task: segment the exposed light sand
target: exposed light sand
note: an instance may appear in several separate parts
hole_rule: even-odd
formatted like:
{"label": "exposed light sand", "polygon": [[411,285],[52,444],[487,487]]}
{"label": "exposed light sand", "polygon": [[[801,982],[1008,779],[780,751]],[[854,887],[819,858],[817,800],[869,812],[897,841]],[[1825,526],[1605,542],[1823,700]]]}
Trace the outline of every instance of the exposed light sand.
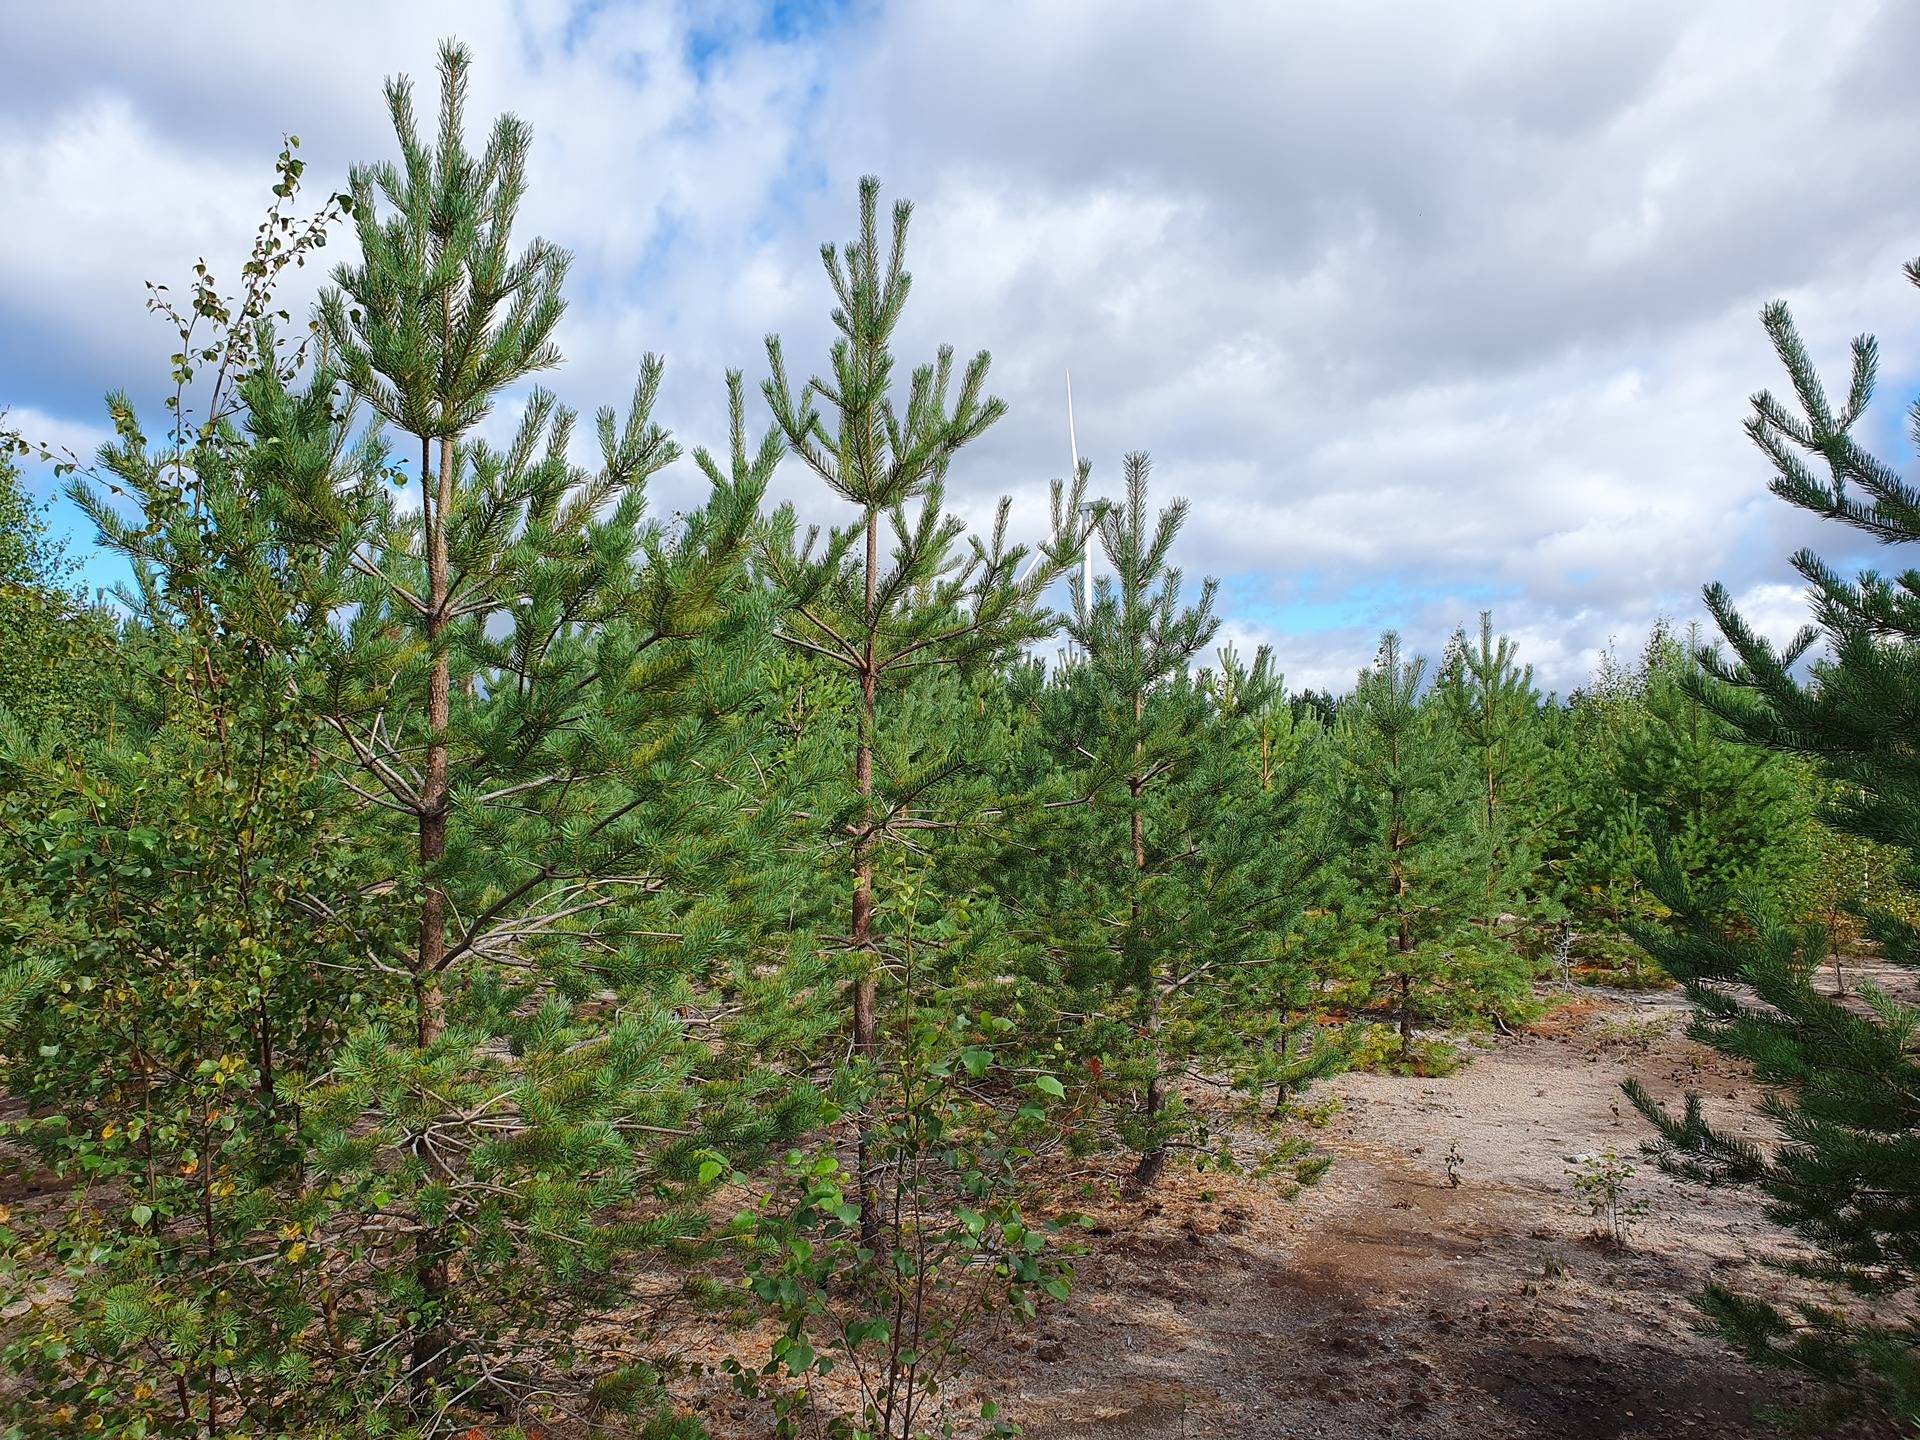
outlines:
{"label": "exposed light sand", "polygon": [[[1650,1130],[1618,1089],[1632,1075],[1665,1100],[1699,1088],[1713,1117],[1752,1132],[1753,1083],[1738,1067],[1683,1037],[1686,1003],[1677,992],[1631,995],[1590,990],[1527,1034],[1492,1042],[1455,1075],[1429,1080],[1350,1074],[1329,1085],[1343,1103],[1319,1138],[1337,1158],[1326,1180],[1290,1204],[1256,1182],[1179,1174],[1147,1203],[1115,1201],[1097,1215],[1106,1234],[1082,1263],[1074,1297],[1003,1354],[981,1347],[977,1388],[1040,1440],[1219,1436],[1392,1440],[1765,1435],[1754,1405],[1813,1398],[1789,1379],[1758,1372],[1694,1329],[1689,1295],[1710,1275],[1773,1294],[1785,1283],[1758,1260],[1790,1252],[1793,1239],[1764,1219],[1751,1193],[1689,1186],[1660,1175],[1638,1152]],[[1651,1205],[1623,1252],[1596,1244],[1567,1179],[1566,1156],[1608,1147],[1641,1165],[1632,1185]],[[1454,1141],[1465,1158],[1459,1188],[1447,1186],[1443,1158]],[[1835,1435],[1892,1434],[1865,1422]]]}

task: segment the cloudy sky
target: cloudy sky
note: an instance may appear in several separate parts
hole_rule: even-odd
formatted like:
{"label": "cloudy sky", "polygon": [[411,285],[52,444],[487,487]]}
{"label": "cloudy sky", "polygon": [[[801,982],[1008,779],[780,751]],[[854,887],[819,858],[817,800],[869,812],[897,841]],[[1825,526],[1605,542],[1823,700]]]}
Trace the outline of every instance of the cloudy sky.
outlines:
{"label": "cloudy sky", "polygon": [[[197,256],[230,274],[264,205],[281,134],[300,134],[316,194],[391,150],[379,82],[406,70],[430,99],[436,38],[457,33],[475,50],[474,122],[511,107],[536,130],[526,226],[575,252],[557,391],[583,411],[623,398],[644,351],[669,357],[661,417],[689,444],[721,439],[723,370],[764,373],[763,334],[780,331],[796,361],[823,354],[829,304],[816,249],[850,233],[856,177],[869,171],[916,204],[903,358],[987,347],[1011,416],[963,457],[950,484],[970,518],[1010,492],[1026,534],[1042,528],[1046,480],[1068,469],[1062,374],[1072,367],[1080,448],[1111,483],[1127,450],[1151,451],[1161,492],[1194,505],[1179,557],[1190,572],[1219,575],[1229,636],[1272,643],[1293,683],[1343,687],[1389,624],[1429,649],[1488,607],[1551,686],[1577,685],[1612,636],[1631,648],[1655,615],[1693,616],[1700,582],[1719,577],[1782,632],[1799,618],[1785,554],[1814,532],[1765,493],[1765,467],[1740,432],[1750,392],[1780,383],[1755,315],[1767,298],[1786,296],[1823,363],[1838,365],[1850,334],[1877,331],[1886,357],[1873,435],[1897,454],[1905,398],[1920,382],[1920,306],[1898,267],[1920,250],[1919,8],[1897,3],[1293,3],[638,3],[97,5],[73,2],[8,10],[9,83],[0,94],[0,402],[19,429],[90,449],[109,387],[156,395],[170,336],[143,308],[144,280],[183,281]],[[663,485],[663,504],[694,492],[686,466]]]}

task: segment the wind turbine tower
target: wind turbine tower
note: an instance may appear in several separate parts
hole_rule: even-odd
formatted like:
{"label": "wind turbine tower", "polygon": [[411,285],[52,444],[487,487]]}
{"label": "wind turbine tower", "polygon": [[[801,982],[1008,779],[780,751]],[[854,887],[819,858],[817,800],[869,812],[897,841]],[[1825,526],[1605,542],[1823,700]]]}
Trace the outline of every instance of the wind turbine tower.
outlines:
{"label": "wind turbine tower", "polygon": [[[1083,614],[1090,617],[1093,600],[1093,562],[1092,555],[1093,535],[1088,533],[1083,551],[1081,583]],[[1066,371],[1066,398],[1072,468],[1070,472],[1070,482],[1077,482],[1080,471],[1080,467],[1074,421],[1070,366]],[[1091,506],[1083,506],[1083,510],[1091,511]]]}

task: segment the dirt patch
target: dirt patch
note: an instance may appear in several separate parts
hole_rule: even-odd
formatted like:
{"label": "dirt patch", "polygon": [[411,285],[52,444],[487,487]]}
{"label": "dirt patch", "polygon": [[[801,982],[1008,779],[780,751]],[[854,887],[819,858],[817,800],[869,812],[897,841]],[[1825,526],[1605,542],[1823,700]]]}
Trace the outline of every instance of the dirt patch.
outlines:
{"label": "dirt patch", "polygon": [[[1325,1179],[1292,1201],[1255,1179],[1174,1171],[1144,1200],[1069,1201],[1096,1222],[1070,1301],[1044,1311],[1036,1325],[975,1336],[976,1369],[957,1384],[955,1419],[988,1397],[1037,1440],[1636,1440],[1765,1436],[1756,1406],[1808,1404],[1814,1391],[1751,1367],[1696,1330],[1689,1298],[1709,1276],[1761,1294],[1781,1294],[1787,1282],[1761,1262],[1794,1254],[1795,1239],[1766,1220],[1751,1193],[1683,1185],[1642,1164],[1632,1183],[1649,1207],[1624,1250],[1596,1245],[1567,1179],[1568,1156],[1608,1149],[1635,1161],[1649,1129],[1619,1091],[1631,1076],[1664,1101],[1698,1090],[1715,1122],[1758,1139],[1757,1088],[1743,1068],[1685,1037],[1686,1001],[1680,993],[1580,990],[1517,1035],[1470,1046],[1470,1064],[1444,1078],[1343,1075],[1313,1096],[1335,1098],[1311,1136],[1335,1158]],[[771,1433],[765,1409],[740,1398],[716,1368],[728,1353],[765,1354],[765,1346],[687,1301],[685,1273],[650,1272],[631,1305],[582,1338],[597,1371],[624,1355],[669,1359],[674,1392],[725,1440],[756,1440]],[[0,1199],[31,1210],[58,1195],[45,1176],[0,1154]],[[1896,1430],[1861,1421],[1830,1440],[1891,1436]],[[1448,1151],[1458,1150],[1459,1186],[1448,1184]]]}
{"label": "dirt patch", "polygon": [[[1610,1148],[1635,1161],[1648,1129],[1618,1089],[1632,1075],[1663,1099],[1700,1089],[1715,1120],[1752,1133],[1753,1084],[1740,1068],[1684,1037],[1685,999],[1676,992],[1584,993],[1522,1034],[1485,1045],[1459,1073],[1433,1080],[1350,1074],[1328,1086],[1341,1102],[1318,1138],[1337,1158],[1325,1181],[1289,1204],[1255,1181],[1176,1176],[1146,1204],[1113,1203],[1097,1217],[1110,1235],[1083,1262],[1074,1299],[1043,1319],[1038,1333],[982,1353],[972,1386],[1037,1436],[1069,1440],[1222,1437],[1226,1440],[1500,1440],[1534,1436],[1574,1440],[1764,1435],[1754,1407],[1810,1402],[1815,1393],[1784,1377],[1756,1371],[1695,1330],[1689,1297],[1709,1275],[1768,1294],[1785,1283],[1760,1261],[1793,1253],[1794,1239],[1766,1221],[1751,1194],[1681,1185],[1643,1164],[1631,1183],[1650,1208],[1623,1251],[1595,1244],[1567,1179],[1568,1156]],[[1458,1188],[1448,1185],[1444,1159],[1451,1146],[1463,1156]],[[1863,1422],[1848,1437],[1895,1433]]]}

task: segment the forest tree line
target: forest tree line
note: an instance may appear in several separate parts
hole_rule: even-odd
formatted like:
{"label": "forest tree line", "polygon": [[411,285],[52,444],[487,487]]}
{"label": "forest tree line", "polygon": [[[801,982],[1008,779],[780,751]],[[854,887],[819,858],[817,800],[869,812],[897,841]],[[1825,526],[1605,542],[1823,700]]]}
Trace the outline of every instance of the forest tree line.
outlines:
{"label": "forest tree line", "polygon": [[[1218,646],[1215,589],[1170,562],[1187,508],[1161,498],[1143,454],[1127,458],[1110,493],[1084,468],[1054,483],[1049,532],[1024,544],[1010,533],[1008,505],[982,534],[949,512],[946,483],[1003,412],[985,354],[896,360],[909,212],[863,182],[852,242],[823,251],[835,337],[826,356],[804,362],[769,339],[762,380],[726,376],[730,432],[687,455],[655,413],[663,362],[647,357],[626,405],[587,424],[544,387],[565,302],[567,255],[514,233],[531,137],[511,116],[469,149],[463,112],[468,57],[443,53],[438,115],[419,115],[404,81],[388,86],[399,157],[356,169],[342,194],[300,209],[302,161],[281,155],[276,200],[231,292],[206,271],[153,307],[179,334],[163,414],[109,400],[115,440],[70,472],[70,493],[134,577],[111,602],[87,602],[18,472],[0,469],[0,1081],[9,1154],[30,1156],[38,1199],[0,1211],[11,1423],[21,1435],[446,1434],[479,1423],[551,1429],[570,1420],[699,1435],[659,1357],[663,1321],[633,1298],[668,1275],[685,1303],[736,1318],[740,1392],[791,1431],[910,1436],[942,1424],[947,1388],[983,1315],[1027,1313],[1069,1293],[1076,1183],[1150,1190],[1171,1164],[1267,1172],[1283,1188],[1311,1184],[1327,1163],[1294,1120],[1313,1082],[1348,1066],[1431,1074],[1458,1062],[1448,1031],[1502,1029],[1535,1015],[1555,981],[1724,980],[1727,948],[1798,936],[1782,973],[1842,1006],[1840,956],[1859,946],[1867,912],[1902,914],[1904,836],[1833,821],[1862,783],[1779,736],[1754,744],[1750,661],[1662,629],[1569,697],[1548,696],[1486,615],[1434,658],[1392,636],[1341,696],[1289,691],[1272,658]],[[338,266],[311,319],[277,311],[276,286],[349,228],[358,257]],[[705,502],[669,519],[649,510],[648,482],[690,458]],[[812,477],[812,527],[766,492],[784,464]],[[1087,604],[1066,580],[1091,547],[1099,579]],[[1708,1132],[1661,1115],[1675,1155]],[[1721,971],[1684,947],[1712,934]]]}

